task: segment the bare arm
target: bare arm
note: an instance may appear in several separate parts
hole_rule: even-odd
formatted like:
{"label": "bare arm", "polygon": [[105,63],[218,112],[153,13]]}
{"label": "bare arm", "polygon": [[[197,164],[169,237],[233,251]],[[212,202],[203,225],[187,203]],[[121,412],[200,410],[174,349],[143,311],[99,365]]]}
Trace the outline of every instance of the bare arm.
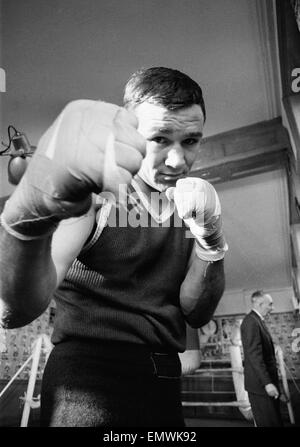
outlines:
{"label": "bare arm", "polygon": [[[145,151],[145,140],[137,131],[137,119],[133,114],[115,105],[99,101],[79,100],[68,103],[55,121],[43,135],[24,175],[11,197],[6,203],[1,216],[0,245],[0,326],[7,328],[12,328],[26,325],[41,314],[47,307],[57,285],[82,247],[90,231],[89,225],[93,220],[89,214],[91,207],[91,194],[105,190],[117,194],[119,184],[129,184],[133,175],[139,170]],[[74,226],[65,229],[60,223],[71,218],[75,218]],[[58,231],[63,231],[63,237],[51,236]],[[59,224],[60,230],[55,228]]]}
{"label": "bare arm", "polygon": [[223,259],[228,248],[222,229],[221,207],[217,192],[209,182],[200,178],[189,177],[177,180],[175,188],[169,188],[166,193],[169,200],[174,200],[178,214],[183,220],[195,240],[194,248],[186,276],[181,286],[180,293],[180,304],[188,324],[193,328],[198,328],[208,323],[211,319],[224,290],[225,283]]}
{"label": "bare arm", "polygon": [[22,241],[15,238],[9,234],[2,228],[0,228],[0,327],[7,328],[13,328],[23,326],[28,324],[40,315],[47,307],[51,299],[51,295],[55,288],[56,284],[56,271],[51,256],[51,238],[49,237],[33,241]]}
{"label": "bare arm", "polygon": [[224,291],[225,284],[224,267],[224,261],[222,260],[211,263],[202,260],[195,255],[186,276],[181,286],[180,295],[180,302],[182,310],[189,325],[194,328],[198,328],[208,323],[211,319]]}
{"label": "bare arm", "polygon": [[64,277],[71,264],[78,254],[91,231],[94,220],[94,212],[92,208],[87,214],[79,218],[63,221],[54,234],[41,239],[26,241],[22,241],[7,233],[4,229],[0,227],[0,327],[9,329],[23,326],[28,324],[44,312],[50,303],[54,291]]}

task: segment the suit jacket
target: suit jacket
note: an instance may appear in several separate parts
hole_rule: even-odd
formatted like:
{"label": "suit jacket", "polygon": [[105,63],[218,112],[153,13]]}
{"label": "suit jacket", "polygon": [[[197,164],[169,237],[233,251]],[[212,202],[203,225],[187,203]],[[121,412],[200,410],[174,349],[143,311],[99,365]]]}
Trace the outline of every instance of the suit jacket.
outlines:
{"label": "suit jacket", "polygon": [[278,387],[278,381],[279,383],[277,368],[274,345],[270,334],[265,324],[256,312],[252,311],[244,318],[241,327],[241,337],[244,354],[244,366],[245,388],[248,392],[265,395],[266,393],[264,386],[271,383]]}

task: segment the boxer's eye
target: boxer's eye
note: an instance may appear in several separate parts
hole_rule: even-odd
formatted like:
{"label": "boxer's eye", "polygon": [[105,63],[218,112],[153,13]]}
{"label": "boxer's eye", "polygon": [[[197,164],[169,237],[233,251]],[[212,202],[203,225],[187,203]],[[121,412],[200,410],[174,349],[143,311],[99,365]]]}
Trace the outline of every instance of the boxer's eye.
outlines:
{"label": "boxer's eye", "polygon": [[196,144],[198,144],[199,140],[200,139],[193,138],[190,138],[186,139],[181,143],[185,146],[192,146]]}
{"label": "boxer's eye", "polygon": [[168,143],[168,139],[164,137],[160,136],[155,136],[157,137],[152,137],[151,140],[152,141],[156,143],[157,144],[162,145],[166,145]]}

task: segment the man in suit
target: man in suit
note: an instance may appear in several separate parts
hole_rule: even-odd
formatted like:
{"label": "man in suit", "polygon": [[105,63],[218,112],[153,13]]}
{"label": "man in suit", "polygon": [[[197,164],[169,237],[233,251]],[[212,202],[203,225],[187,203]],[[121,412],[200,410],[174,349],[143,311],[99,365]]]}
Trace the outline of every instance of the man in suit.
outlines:
{"label": "man in suit", "polygon": [[274,345],[270,334],[264,321],[265,317],[273,310],[273,301],[271,296],[260,290],[253,293],[251,297],[253,305],[251,312],[247,314],[242,323],[241,328],[241,336],[244,353],[244,365],[245,387],[248,393],[254,419],[256,427],[270,427],[283,426],[282,418],[280,413],[279,388],[279,382]]}

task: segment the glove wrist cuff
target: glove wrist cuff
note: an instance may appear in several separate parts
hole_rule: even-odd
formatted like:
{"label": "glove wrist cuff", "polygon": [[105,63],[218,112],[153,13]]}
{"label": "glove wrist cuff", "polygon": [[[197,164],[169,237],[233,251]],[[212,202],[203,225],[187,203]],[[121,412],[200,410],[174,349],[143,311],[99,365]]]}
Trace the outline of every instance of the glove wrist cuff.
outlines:
{"label": "glove wrist cuff", "polygon": [[28,186],[23,176],[23,178],[15,191],[5,204],[3,211],[0,217],[0,222],[5,231],[16,238],[24,241],[28,240],[41,239],[54,232],[58,224],[61,219],[57,216],[49,212],[46,215],[46,208],[42,202],[39,192],[35,191],[31,191],[31,194],[28,194]]}
{"label": "glove wrist cuff", "polygon": [[0,226],[9,234],[17,239],[24,241],[28,241],[32,240],[43,239],[47,236],[53,233],[54,229],[53,228],[47,233],[42,234],[38,235],[32,235],[26,234],[26,230],[24,234],[20,232],[15,230],[13,224],[9,224],[5,221],[4,214],[0,215]]}
{"label": "glove wrist cuff", "polygon": [[196,241],[195,252],[198,258],[205,261],[211,262],[215,262],[224,259],[225,255],[228,250],[228,244],[225,242],[224,246],[222,248],[210,249],[206,249],[201,246],[198,241]]}

